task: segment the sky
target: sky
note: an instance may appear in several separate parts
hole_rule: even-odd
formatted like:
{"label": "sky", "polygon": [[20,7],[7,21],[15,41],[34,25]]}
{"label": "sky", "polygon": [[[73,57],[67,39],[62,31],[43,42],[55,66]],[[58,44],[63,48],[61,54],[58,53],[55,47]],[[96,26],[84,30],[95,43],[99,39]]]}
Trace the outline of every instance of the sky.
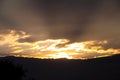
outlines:
{"label": "sky", "polygon": [[[120,52],[120,36],[119,38],[120,30],[120,1],[118,0],[0,0],[0,52],[1,50],[0,55],[3,56],[14,55],[37,57],[35,56],[42,58],[46,57],[49,58],[48,55],[51,56],[51,55],[55,57],[56,58],[63,57],[61,56],[68,58],[90,58],[115,54],[119,54]],[[52,48],[55,50],[50,50],[52,45]],[[86,43],[90,43],[88,44],[86,46]],[[75,49],[79,49],[79,51],[77,50]],[[74,45],[74,48],[70,48],[73,47]],[[80,47],[82,46],[83,48]]]}

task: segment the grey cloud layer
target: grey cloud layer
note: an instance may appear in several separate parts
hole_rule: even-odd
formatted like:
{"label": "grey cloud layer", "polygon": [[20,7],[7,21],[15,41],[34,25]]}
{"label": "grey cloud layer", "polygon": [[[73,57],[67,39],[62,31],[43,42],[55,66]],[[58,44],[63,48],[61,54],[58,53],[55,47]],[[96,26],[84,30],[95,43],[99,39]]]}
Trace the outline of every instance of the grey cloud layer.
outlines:
{"label": "grey cloud layer", "polygon": [[[22,30],[27,32],[33,35],[33,39],[37,40],[41,39],[56,38],[67,38],[73,41],[95,40],[97,39],[98,40],[111,39],[115,36],[118,37],[120,33],[119,31],[120,29],[120,14],[120,5],[119,7],[120,1],[118,0],[63,0],[65,1],[59,0],[50,0],[52,1],[46,0],[3,0],[1,1],[0,12],[0,20],[1,26],[0,24],[0,29],[11,29]],[[114,38],[115,40],[119,38]]]}

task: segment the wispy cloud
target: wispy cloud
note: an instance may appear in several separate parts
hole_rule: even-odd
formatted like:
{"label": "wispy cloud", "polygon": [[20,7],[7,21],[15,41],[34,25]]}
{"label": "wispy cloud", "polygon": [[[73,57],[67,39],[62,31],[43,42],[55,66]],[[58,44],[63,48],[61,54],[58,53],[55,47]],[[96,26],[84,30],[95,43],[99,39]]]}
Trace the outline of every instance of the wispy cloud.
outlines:
{"label": "wispy cloud", "polygon": [[52,39],[42,40],[31,42],[21,42],[18,40],[22,39],[25,39],[30,37],[31,36],[22,31],[9,30],[8,33],[0,34],[0,56],[5,56],[9,55],[18,56],[26,57],[43,58],[63,58],[76,59],[80,59],[95,58],[99,57],[110,56],[115,54],[119,54],[120,53],[120,49],[115,49],[111,47],[111,48],[104,49],[104,46],[108,44],[108,41],[106,40],[101,41],[95,40],[91,41],[77,42],[70,43],[70,40],[66,39]]}

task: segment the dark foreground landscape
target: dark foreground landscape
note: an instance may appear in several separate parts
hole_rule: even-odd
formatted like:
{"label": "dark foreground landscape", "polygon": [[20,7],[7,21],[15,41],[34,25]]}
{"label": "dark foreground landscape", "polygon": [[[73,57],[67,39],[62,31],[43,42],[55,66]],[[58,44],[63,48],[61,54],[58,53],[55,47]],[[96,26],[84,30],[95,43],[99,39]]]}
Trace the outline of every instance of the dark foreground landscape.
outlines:
{"label": "dark foreground landscape", "polygon": [[83,60],[76,60],[58,59],[57,60],[51,59],[38,59],[30,58],[12,57],[8,57],[0,58],[0,80],[7,80],[5,79],[9,78],[9,80],[120,80],[120,55],[117,55],[109,57],[95,59]]}

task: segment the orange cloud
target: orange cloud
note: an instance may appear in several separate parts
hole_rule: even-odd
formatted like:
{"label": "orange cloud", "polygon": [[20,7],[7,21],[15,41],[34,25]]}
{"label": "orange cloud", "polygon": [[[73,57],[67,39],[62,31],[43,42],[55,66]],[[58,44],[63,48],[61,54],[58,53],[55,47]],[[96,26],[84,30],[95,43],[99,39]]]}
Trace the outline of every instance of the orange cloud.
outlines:
{"label": "orange cloud", "polygon": [[[18,31],[12,30],[7,34],[0,34],[0,46],[1,50],[0,50],[2,54],[0,54],[2,56],[7,56],[9,53],[9,55],[18,56],[26,57],[43,58],[60,58],[77,59],[82,59],[95,58],[99,57],[110,56],[115,54],[119,54],[120,53],[120,49],[116,49],[112,48],[104,49],[103,45],[104,45],[108,44],[107,40],[100,41],[94,40],[95,41],[90,41],[78,42],[70,43],[69,44],[70,40],[64,39],[51,39],[43,40],[32,42],[19,42],[20,39],[24,39],[30,37],[30,35],[28,35],[24,32],[22,31]],[[7,55],[3,55],[3,53],[5,54]]]}

